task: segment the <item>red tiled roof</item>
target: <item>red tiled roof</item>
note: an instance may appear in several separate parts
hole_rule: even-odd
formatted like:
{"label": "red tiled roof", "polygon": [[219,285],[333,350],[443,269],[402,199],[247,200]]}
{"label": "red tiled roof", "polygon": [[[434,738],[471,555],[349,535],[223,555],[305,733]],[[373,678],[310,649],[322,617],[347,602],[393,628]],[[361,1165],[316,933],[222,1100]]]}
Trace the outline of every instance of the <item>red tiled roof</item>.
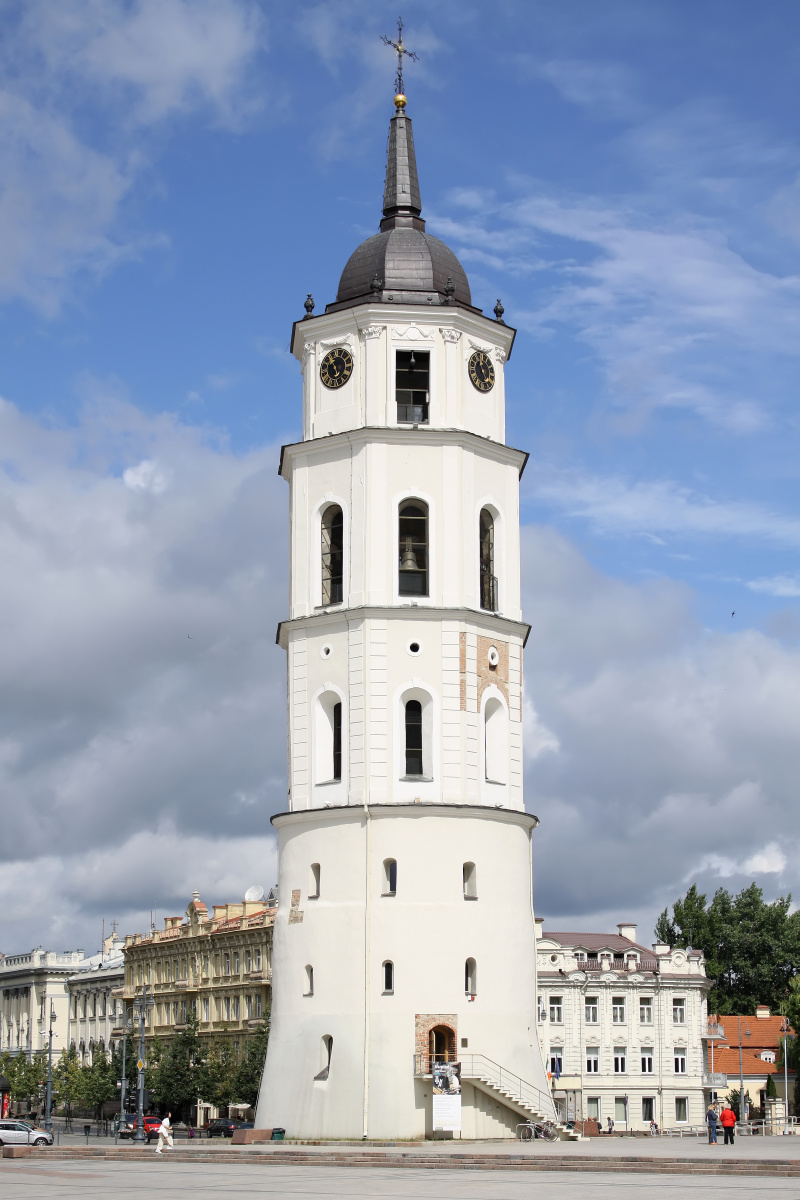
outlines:
{"label": "red tiled roof", "polygon": [[[741,1021],[742,1045],[744,1050],[778,1049],[781,1036],[781,1025],[783,1018],[779,1016],[771,1016],[767,1018],[758,1018],[751,1014],[739,1015],[724,1014],[718,1017],[719,1022],[725,1029],[725,1043],[730,1046],[739,1048],[739,1021]],[[749,1028],[750,1036],[746,1036]],[[795,1030],[789,1030],[793,1034]]]}
{"label": "red tiled roof", "polygon": [[[742,1048],[742,1072],[744,1076],[765,1076],[779,1072],[783,1075],[783,1068],[776,1063],[767,1062],[761,1059],[758,1051]],[[738,1047],[718,1046],[713,1051],[714,1071],[728,1074],[729,1081],[739,1075],[739,1052]],[[790,1069],[788,1074],[794,1079],[794,1071]]]}

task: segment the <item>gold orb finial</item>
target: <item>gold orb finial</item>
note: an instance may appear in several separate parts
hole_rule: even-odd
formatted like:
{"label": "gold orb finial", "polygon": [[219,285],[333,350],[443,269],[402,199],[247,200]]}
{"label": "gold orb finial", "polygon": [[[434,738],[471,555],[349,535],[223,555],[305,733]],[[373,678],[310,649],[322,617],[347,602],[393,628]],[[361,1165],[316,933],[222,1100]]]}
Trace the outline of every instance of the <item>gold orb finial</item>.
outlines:
{"label": "gold orb finial", "polygon": [[405,108],[407,103],[407,97],[402,93],[398,93],[394,98],[394,103],[398,112],[402,112]]}

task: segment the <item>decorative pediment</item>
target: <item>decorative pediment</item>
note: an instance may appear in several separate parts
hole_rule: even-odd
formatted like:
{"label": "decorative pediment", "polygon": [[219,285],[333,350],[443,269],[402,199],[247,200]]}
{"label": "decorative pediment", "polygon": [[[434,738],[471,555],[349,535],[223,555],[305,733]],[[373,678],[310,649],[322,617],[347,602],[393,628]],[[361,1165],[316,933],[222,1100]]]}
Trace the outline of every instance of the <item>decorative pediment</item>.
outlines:
{"label": "decorative pediment", "polygon": [[414,324],[404,327],[398,327],[396,326],[392,328],[392,336],[394,340],[405,340],[413,342],[424,340],[432,341],[434,334],[432,330],[425,328],[421,328]]}

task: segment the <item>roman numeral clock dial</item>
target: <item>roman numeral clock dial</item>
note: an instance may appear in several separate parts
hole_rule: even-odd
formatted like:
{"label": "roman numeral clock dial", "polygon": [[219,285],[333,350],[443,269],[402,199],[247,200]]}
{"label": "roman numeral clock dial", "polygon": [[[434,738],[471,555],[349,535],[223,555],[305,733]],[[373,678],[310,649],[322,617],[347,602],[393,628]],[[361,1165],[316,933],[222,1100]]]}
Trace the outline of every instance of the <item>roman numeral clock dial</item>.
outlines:
{"label": "roman numeral clock dial", "polygon": [[331,389],[336,389],[342,386],[350,379],[353,369],[353,358],[350,352],[344,347],[339,347],[333,349],[326,354],[320,366],[320,377],[324,386]]}
{"label": "roman numeral clock dial", "polygon": [[474,387],[481,392],[486,393],[490,391],[494,385],[495,379],[494,367],[488,355],[483,351],[475,351],[470,358],[468,364],[469,377]]}

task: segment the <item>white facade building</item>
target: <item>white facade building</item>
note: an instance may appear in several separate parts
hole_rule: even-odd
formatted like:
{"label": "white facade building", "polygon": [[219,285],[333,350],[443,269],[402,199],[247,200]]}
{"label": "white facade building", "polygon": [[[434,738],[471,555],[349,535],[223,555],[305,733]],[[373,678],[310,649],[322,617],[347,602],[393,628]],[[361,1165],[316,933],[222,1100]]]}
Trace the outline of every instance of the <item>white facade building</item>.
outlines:
{"label": "white facade building", "polygon": [[[391,123],[382,231],[357,248],[344,269],[335,303],[295,324],[291,348],[303,367],[303,442],[283,448],[280,470],[290,487],[291,550],[289,616],[278,632],[287,654],[289,721],[289,811],[272,819],[279,836],[279,904],[274,931],[271,1033],[256,1127],[283,1126],[291,1137],[421,1137],[433,1133],[431,1060],[462,1061],[462,1136],[510,1135],[521,1118],[553,1112],[537,1039],[534,917],[531,890],[531,837],[538,821],[524,811],[522,788],[522,650],[528,630],[520,613],[519,480],[527,455],[504,444],[504,366],[515,338],[498,307],[494,321],[473,306],[464,270],[448,247],[424,232],[410,123],[401,96]],[[515,1097],[497,1085],[500,1068],[521,1078]]]}
{"label": "white facade building", "polygon": [[48,1049],[51,1005],[54,1013],[53,1028],[53,1042],[54,1056],[68,1045],[68,977],[86,963],[83,950],[55,952],[40,948],[21,954],[11,954],[0,959],[0,1052],[7,1051],[13,1055],[22,1053],[30,1057],[37,1052]]}
{"label": "white facade building", "polygon": [[703,953],[656,944],[650,950],[635,942],[636,925],[620,924],[617,934],[598,934],[542,932],[537,942],[539,988],[538,1035],[555,1095],[578,1119],[599,1119],[605,1128],[610,1117],[617,1129],[647,1130],[652,1119],[664,1129],[703,1124],[710,1092],[703,1090],[708,1082],[707,1044],[718,1032],[708,1024],[707,995],[712,982],[706,977]]}
{"label": "white facade building", "polygon": [[114,1031],[120,1024],[123,1010],[122,991],[124,979],[123,940],[113,934],[105,940],[103,953],[85,960],[80,972],[70,976],[67,982],[69,997],[69,1013],[68,1044],[75,1047],[82,1062],[90,1065],[96,1053],[105,1054],[107,1058],[114,1047]]}

